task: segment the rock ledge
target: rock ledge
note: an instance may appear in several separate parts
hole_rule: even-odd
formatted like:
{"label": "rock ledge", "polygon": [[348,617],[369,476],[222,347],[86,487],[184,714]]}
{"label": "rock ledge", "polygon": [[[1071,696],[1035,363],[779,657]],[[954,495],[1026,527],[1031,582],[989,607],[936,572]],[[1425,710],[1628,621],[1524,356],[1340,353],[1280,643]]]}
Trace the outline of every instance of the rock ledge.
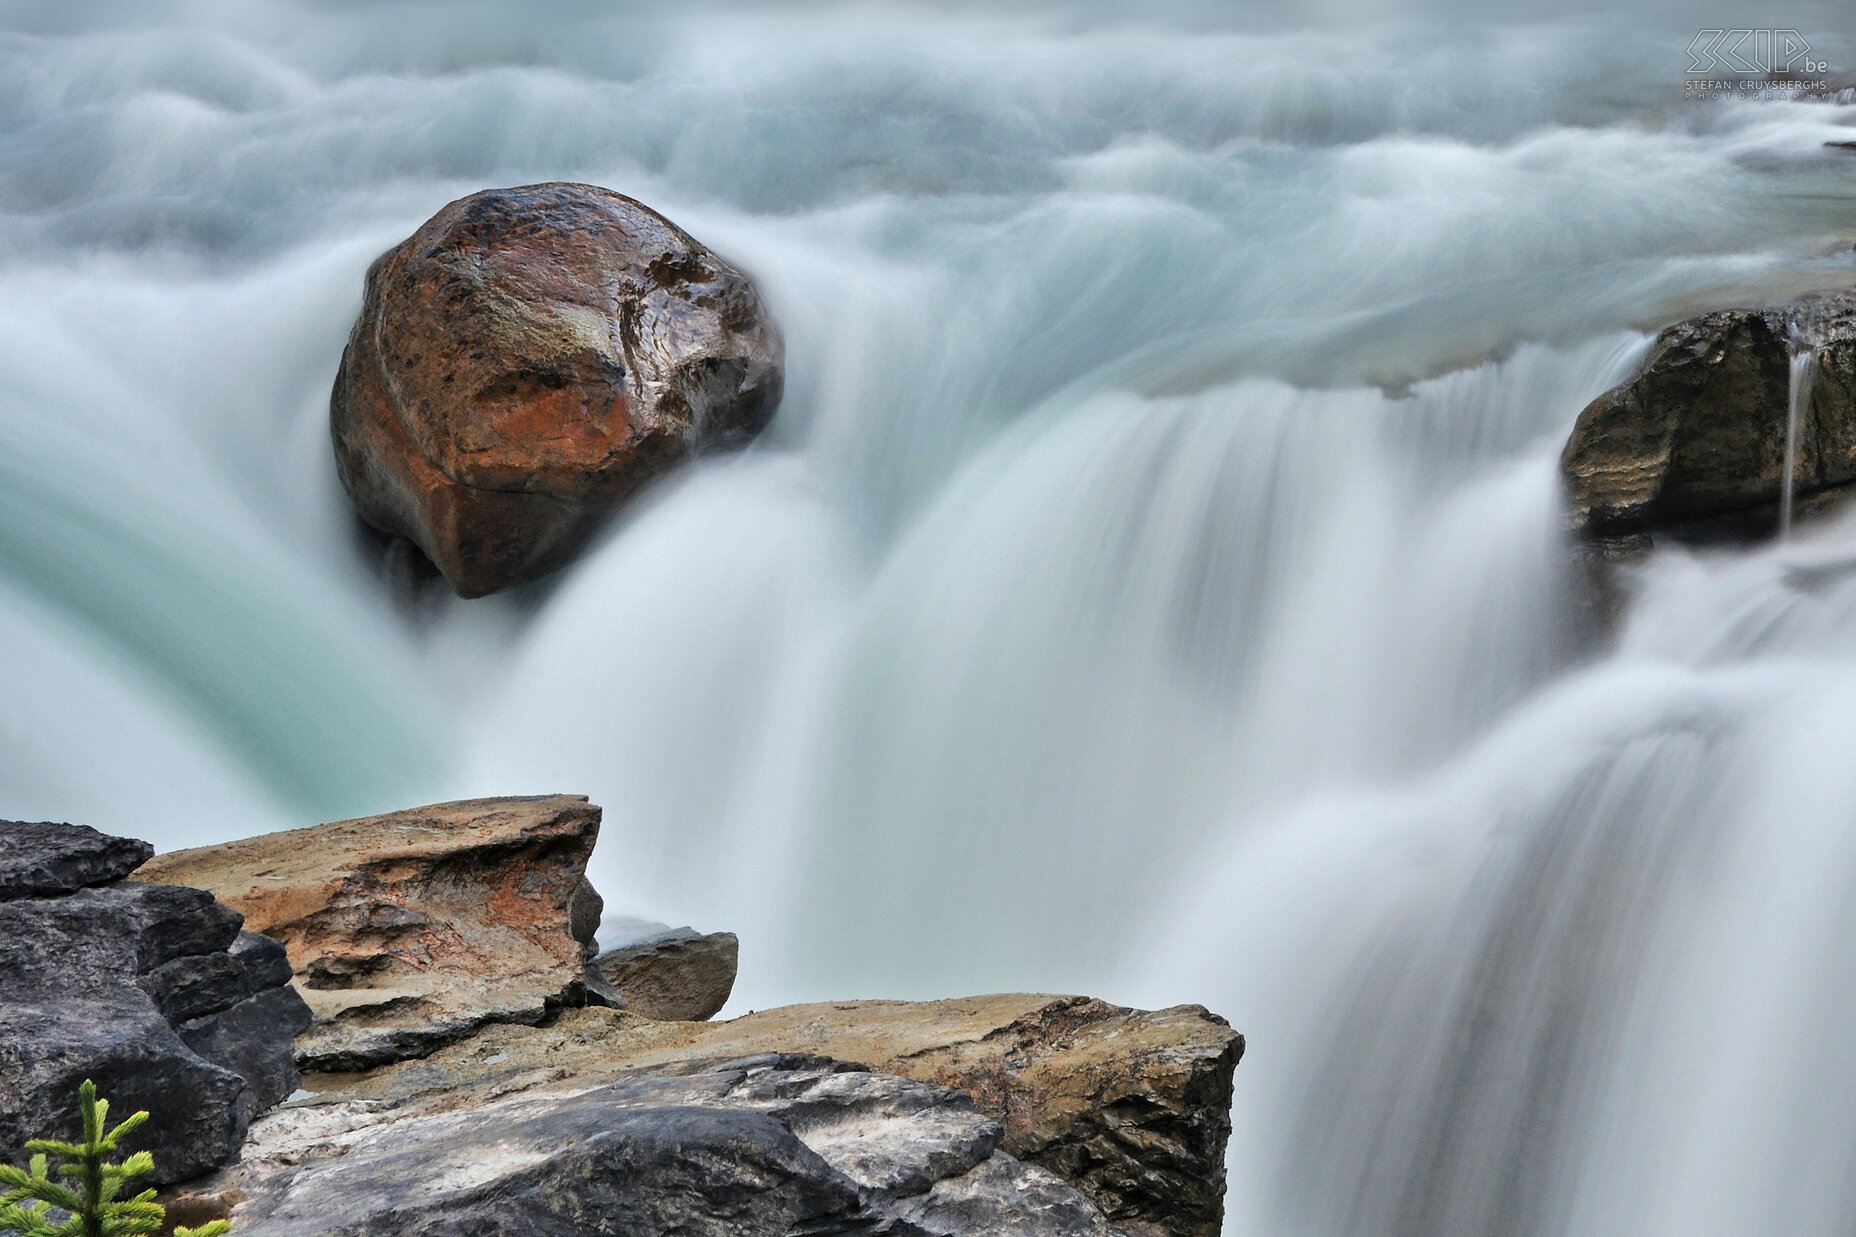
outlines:
{"label": "rock ledge", "polygon": [[249,927],[281,942],[317,1022],[297,1043],[298,1061],[304,1069],[359,1069],[429,1052],[491,1022],[537,1022],[564,1005],[581,1004],[591,923],[581,904],[598,899],[583,878],[602,814],[579,795],[463,801],[334,823],[158,856],[137,877],[205,888],[243,914]]}

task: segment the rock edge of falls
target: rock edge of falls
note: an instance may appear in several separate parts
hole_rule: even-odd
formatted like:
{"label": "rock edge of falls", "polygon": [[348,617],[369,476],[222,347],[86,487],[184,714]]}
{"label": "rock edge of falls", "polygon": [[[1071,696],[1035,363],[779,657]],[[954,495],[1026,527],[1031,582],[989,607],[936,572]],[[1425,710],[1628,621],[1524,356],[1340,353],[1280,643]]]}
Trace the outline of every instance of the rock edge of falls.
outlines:
{"label": "rock edge of falls", "polygon": [[733,937],[685,933],[602,955],[594,938],[600,900],[584,876],[601,811],[575,795],[445,803],[149,858],[152,847],[73,825],[0,823],[0,976],[12,998],[0,1020],[0,1128],[10,1157],[25,1137],[56,1134],[78,1080],[93,1076],[122,1110],[145,1106],[174,1224],[227,1216],[248,1236],[519,1231],[530,1234],[987,1233],[1211,1237],[1221,1223],[1233,1077],[1244,1039],[1198,1005],[1139,1012],[1083,997],[1008,994],[929,1002],[859,1001],[761,1010],[726,1022],[656,1020],[625,1004],[628,990],[652,1010],[718,1007],[734,977]]}

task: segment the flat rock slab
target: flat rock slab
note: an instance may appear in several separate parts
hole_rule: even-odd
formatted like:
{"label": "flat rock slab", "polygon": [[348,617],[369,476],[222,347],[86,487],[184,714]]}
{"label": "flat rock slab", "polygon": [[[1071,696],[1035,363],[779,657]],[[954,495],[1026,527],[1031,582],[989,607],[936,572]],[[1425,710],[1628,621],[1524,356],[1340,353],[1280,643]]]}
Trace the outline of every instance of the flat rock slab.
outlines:
{"label": "flat rock slab", "polygon": [[158,856],[136,876],[206,889],[245,915],[247,926],[284,944],[295,981],[316,1019],[297,1044],[298,1060],[305,1069],[358,1069],[428,1053],[490,1022],[537,1022],[556,1008],[581,1000],[589,917],[578,905],[591,895],[583,874],[598,832],[600,810],[577,795],[466,801],[323,825]]}
{"label": "flat rock slab", "polygon": [[1225,1153],[1229,1137],[1234,1071],[1243,1050],[1243,1037],[1199,1005],[1155,1011],[1133,1011],[1088,998],[1015,994],[930,1002],[873,1001],[793,1006],[760,1012],[718,1026],[704,1051],[730,1051],[735,1042],[817,1053],[967,1093],[1005,1125],[1005,1150],[1078,1186],[1130,1233],[1215,1237],[1222,1225]]}
{"label": "flat rock slab", "polygon": [[686,927],[599,955],[591,964],[631,1012],[659,1021],[705,1021],[720,1012],[729,998],[737,976],[739,941],[734,933],[698,933]]}
{"label": "flat rock slab", "polygon": [[569,562],[605,518],[645,485],[694,454],[741,445],[762,430],[780,400],[783,366],[782,338],[751,280],[657,212],[612,190],[584,184],[548,183],[479,192],[449,205],[374,263],[330,399],[336,467],[361,516],[380,531],[418,544],[463,597],[480,596],[532,580]]}
{"label": "flat rock slab", "polygon": [[1129,1234],[1210,1237],[1220,1231],[1233,1076],[1244,1042],[1224,1021],[1194,1005],[1150,1012],[1124,1009],[1086,998],[1012,994],[933,1002],[853,1002],[780,1007],[721,1023],[659,1023],[614,1010],[576,1010],[546,1028],[495,1027],[433,1057],[356,1077],[311,1077],[304,1086],[380,1103],[468,1103],[544,1085],[561,1076],[592,1083],[633,1071],[680,1068],[689,1062],[773,1052],[815,1055],[961,1092],[1002,1126],[1003,1150],[1079,1188],[1111,1221]]}
{"label": "flat rock slab", "polygon": [[719,1237],[869,1233],[913,1237],[991,1233],[1036,1237],[1114,1237],[1117,1232],[1086,1198],[1048,1173],[998,1151],[1001,1128],[959,1093],[809,1058],[766,1054],[663,1073],[633,1073],[599,1086],[570,1089],[560,1083],[492,1101],[479,1092],[403,1094],[393,1103],[333,1092],[278,1112],[255,1126],[243,1161],[178,1202],[191,1215],[227,1214],[246,1237],[396,1237],[512,1233],[533,1237]]}

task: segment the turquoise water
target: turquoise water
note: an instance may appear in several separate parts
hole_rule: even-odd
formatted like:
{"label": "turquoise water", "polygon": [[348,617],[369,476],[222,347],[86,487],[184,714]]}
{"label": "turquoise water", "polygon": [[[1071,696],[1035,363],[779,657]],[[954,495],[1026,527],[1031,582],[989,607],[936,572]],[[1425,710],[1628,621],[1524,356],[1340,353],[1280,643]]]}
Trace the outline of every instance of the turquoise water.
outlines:
{"label": "turquoise water", "polygon": [[[0,45],[0,816],[69,818],[179,846],[465,794],[581,791],[608,809],[595,875],[615,911],[742,934],[741,1008],[797,999],[1031,988],[1212,1005],[1250,1035],[1233,1138],[1231,1232],[1271,1237],[1844,1234],[1856,1215],[1843,1162],[1856,1106],[1856,1013],[1839,987],[1850,957],[1856,601],[1850,525],[1805,527],[1783,548],[1653,561],[1613,645],[1581,633],[1558,509],[1556,454],[1582,404],[1625,375],[1657,325],[1702,308],[1849,283],[1856,165],[1822,143],[1856,137],[1856,108],[1780,101],[1682,104],[1689,18],[1271,23],[1097,11],[1048,18],[923,9],[698,12],[669,22],[578,11],[245,4],[138,10],[107,27],[15,6]],[[643,198],[760,278],[789,336],[789,396],[772,431],[743,456],[705,461],[654,491],[557,582],[481,602],[405,590],[356,533],[327,456],[326,395],[369,260],[454,196],[537,179],[588,179]]]}

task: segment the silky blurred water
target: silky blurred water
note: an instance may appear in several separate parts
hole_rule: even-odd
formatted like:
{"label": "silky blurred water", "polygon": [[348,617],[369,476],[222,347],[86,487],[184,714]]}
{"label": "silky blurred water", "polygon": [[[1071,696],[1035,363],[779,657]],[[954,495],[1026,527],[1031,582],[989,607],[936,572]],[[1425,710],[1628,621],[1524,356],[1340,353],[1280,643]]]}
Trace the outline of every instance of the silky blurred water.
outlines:
{"label": "silky blurred water", "polygon": [[[1782,547],[1660,556],[1631,576],[1632,608],[1608,642],[1584,627],[1559,512],[1556,455],[1581,406],[1627,373],[1657,326],[1700,309],[1850,283],[1856,218],[1855,109],[1803,102],[1681,102],[1692,18],[1571,16],[1496,24],[1446,14],[1253,24],[1169,9],[1002,16],[975,9],[694,10],[677,19],[564,7],[200,3],[94,12],[0,5],[0,816],[73,819],[176,847],[466,794],[581,791],[607,808],[594,876],[615,912],[741,933],[740,1009],[788,1000],[1032,988],[1215,1007],[1250,1036],[1234,1118],[1229,1232],[1308,1237],[1842,1237],[1856,1222],[1856,998],[1846,980],[1856,956],[1856,524],[1802,525]],[[326,395],[369,260],[454,196],[539,179],[591,180],[645,199],[760,278],[789,336],[789,397],[763,441],[661,484],[558,581],[482,602],[407,592],[355,530],[327,451]],[[1828,9],[1806,33],[1823,55],[1848,46]]]}

